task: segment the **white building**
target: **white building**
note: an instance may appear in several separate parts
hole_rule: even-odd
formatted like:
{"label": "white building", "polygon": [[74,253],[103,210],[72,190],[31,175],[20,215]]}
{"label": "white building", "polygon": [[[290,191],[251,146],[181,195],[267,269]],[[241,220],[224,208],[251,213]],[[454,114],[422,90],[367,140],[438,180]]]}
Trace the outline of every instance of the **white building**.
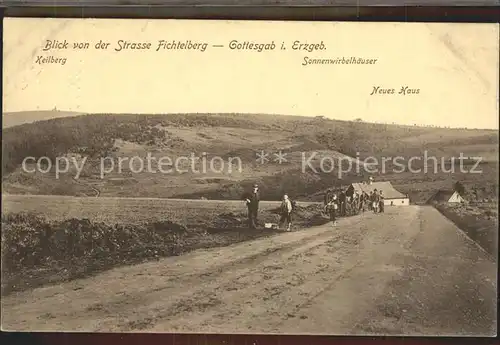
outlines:
{"label": "white building", "polygon": [[464,203],[465,199],[456,191],[442,190],[440,190],[434,194],[429,200],[428,203],[436,202],[457,203]]}

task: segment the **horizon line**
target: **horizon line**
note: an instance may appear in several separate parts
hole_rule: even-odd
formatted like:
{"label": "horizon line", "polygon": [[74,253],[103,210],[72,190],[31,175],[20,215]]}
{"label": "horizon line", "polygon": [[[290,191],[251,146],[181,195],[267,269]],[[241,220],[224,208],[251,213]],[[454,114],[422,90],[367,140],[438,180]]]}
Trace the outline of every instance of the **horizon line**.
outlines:
{"label": "horizon line", "polygon": [[[393,122],[390,123],[365,120],[359,117],[348,120],[337,119],[326,115],[319,115],[313,116],[270,113],[252,113],[230,112],[188,112],[184,113],[178,112],[157,112],[153,113],[149,112],[145,113],[103,112],[102,113],[96,112],[80,112],[71,110],[55,109],[47,109],[43,110],[34,110],[12,111],[2,111],[2,116],[19,113],[53,112],[66,113],[74,113],[76,118],[77,116],[92,115],[160,115],[195,115],[199,114],[214,115],[252,115],[275,116],[285,116],[303,118],[311,118],[309,119],[320,118],[326,120],[345,122],[356,122],[373,124],[394,126],[415,127],[428,128],[451,129],[482,130],[498,131],[499,127],[480,128],[463,126],[459,127],[449,126],[441,126],[433,124],[413,124]],[[45,121],[51,119],[42,119],[38,121]],[[38,120],[34,120],[35,123]]]}

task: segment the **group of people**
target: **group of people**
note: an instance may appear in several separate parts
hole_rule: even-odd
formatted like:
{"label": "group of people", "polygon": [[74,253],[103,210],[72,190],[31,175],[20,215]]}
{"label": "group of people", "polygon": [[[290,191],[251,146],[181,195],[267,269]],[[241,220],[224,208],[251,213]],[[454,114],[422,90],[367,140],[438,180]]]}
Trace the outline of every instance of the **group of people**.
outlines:
{"label": "group of people", "polygon": [[[248,217],[249,227],[253,229],[257,228],[257,224],[258,208],[260,199],[259,186],[254,184],[252,192],[244,195],[244,197],[248,210]],[[282,200],[280,208],[280,219],[277,227],[285,226],[286,231],[291,231],[292,219],[292,213],[295,207],[295,202],[291,200],[287,194],[284,194]]]}
{"label": "group of people", "polygon": [[[351,195],[347,195],[346,191],[335,191],[329,190],[325,193],[324,202],[324,211],[328,216],[335,226],[337,217],[342,217],[356,215],[363,212],[370,211],[377,213],[384,213],[384,198],[382,190],[375,189],[369,193],[364,192],[360,193],[356,191]],[[257,228],[257,221],[260,198],[259,186],[254,184],[252,192],[243,195],[248,209],[248,217],[249,227],[253,229]],[[282,200],[280,208],[280,218],[278,226],[286,225],[286,230],[290,232],[292,223],[292,214],[295,202],[291,200],[287,194],[284,194]]]}
{"label": "group of people", "polygon": [[342,217],[356,215],[363,212],[370,211],[377,213],[384,213],[384,199],[383,192],[375,189],[369,193],[364,192],[360,193],[356,191],[351,195],[347,195],[345,191],[336,192],[329,189],[325,194],[324,201],[324,210],[329,216],[335,226],[337,217]]}

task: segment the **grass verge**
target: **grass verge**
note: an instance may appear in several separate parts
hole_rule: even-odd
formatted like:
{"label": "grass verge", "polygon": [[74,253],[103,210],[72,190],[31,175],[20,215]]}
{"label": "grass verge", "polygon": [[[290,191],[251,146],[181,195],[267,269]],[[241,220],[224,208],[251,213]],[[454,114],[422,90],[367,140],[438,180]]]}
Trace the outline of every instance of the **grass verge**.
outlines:
{"label": "grass verge", "polygon": [[[85,218],[53,219],[30,213],[10,213],[2,216],[2,295],[50,284],[59,283],[85,277],[115,267],[134,264],[150,260],[157,260],[163,257],[178,255],[197,249],[224,246],[261,237],[275,234],[278,230],[264,229],[248,229],[246,225],[246,213],[240,212],[221,212],[214,218],[205,218],[201,215],[193,225],[184,225],[166,220],[151,220],[136,224],[99,222]],[[326,223],[327,219],[321,217],[319,204],[297,208],[294,217],[294,228],[305,228]],[[277,209],[266,209],[260,213],[260,222],[276,222],[278,217]]]}
{"label": "grass verge", "polygon": [[498,252],[498,220],[497,205],[494,203],[485,204],[487,203],[463,204],[452,204],[436,203],[434,205],[438,211],[454,223],[468,235],[471,239],[477,243],[487,252],[495,258]]}

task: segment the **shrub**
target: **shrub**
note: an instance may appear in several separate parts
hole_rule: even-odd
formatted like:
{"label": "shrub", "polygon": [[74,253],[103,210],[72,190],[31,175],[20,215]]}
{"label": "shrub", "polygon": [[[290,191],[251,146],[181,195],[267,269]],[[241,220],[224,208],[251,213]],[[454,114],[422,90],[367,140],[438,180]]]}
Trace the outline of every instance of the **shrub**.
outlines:
{"label": "shrub", "polygon": [[2,215],[2,264],[4,272],[11,272],[22,269],[33,268],[52,262],[74,262],[83,258],[88,258],[105,255],[114,256],[114,260],[118,260],[122,254],[143,251],[142,256],[149,256],[152,247],[157,247],[156,253],[172,251],[173,247],[186,230],[183,226],[168,221],[151,223],[140,225],[126,225],[122,224],[110,225],[103,223],[93,222],[88,219],[71,219],[60,221],[51,221],[34,214],[19,213],[21,214]]}

